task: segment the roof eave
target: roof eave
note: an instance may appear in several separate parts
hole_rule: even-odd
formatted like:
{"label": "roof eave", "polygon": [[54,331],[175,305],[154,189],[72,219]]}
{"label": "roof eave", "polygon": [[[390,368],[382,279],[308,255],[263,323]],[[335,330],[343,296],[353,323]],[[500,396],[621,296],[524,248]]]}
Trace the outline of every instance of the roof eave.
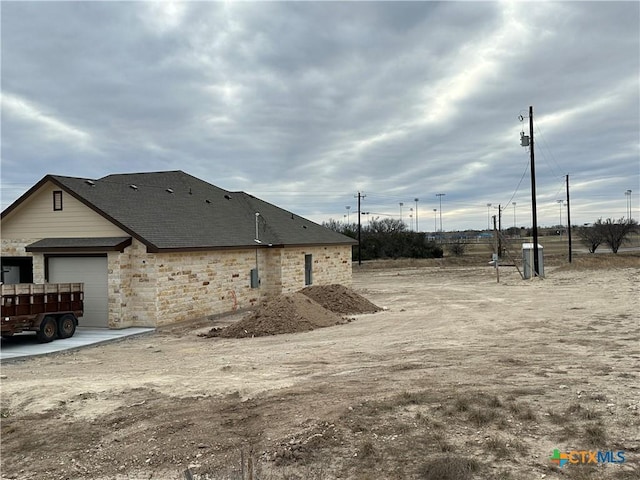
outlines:
{"label": "roof eave", "polygon": [[264,249],[277,248],[281,249],[286,248],[315,247],[344,246],[352,246],[358,243],[354,241],[355,242],[333,243],[311,243],[289,244],[271,244],[265,243],[249,245],[223,246],[210,246],[188,247],[161,247],[147,248],[147,253],[170,253],[214,251],[230,251]]}
{"label": "roof eave", "polygon": [[117,244],[106,246],[69,246],[49,247],[45,246],[41,247],[37,246],[28,246],[24,249],[28,252],[39,253],[102,253],[110,251],[117,251],[121,253],[124,252],[125,248],[132,244],[132,240],[130,237]]}

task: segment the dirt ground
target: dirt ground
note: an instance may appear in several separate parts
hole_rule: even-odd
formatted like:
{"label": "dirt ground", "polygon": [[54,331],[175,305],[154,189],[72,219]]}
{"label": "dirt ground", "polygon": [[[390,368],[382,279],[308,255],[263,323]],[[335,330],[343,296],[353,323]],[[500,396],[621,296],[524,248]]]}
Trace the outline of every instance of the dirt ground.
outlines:
{"label": "dirt ground", "polygon": [[[376,313],[351,316],[354,321],[306,332],[250,338],[205,338],[197,335],[242,320],[241,314],[167,328],[150,335],[66,353],[2,364],[1,378],[1,471],[3,479],[383,479],[640,479],[640,259],[636,257],[616,266],[602,260],[596,268],[549,266],[545,279],[522,281],[513,267],[500,268],[500,284],[490,266],[378,263],[354,267],[353,290],[385,310]],[[550,459],[554,449],[623,452],[625,463],[554,465]]]}

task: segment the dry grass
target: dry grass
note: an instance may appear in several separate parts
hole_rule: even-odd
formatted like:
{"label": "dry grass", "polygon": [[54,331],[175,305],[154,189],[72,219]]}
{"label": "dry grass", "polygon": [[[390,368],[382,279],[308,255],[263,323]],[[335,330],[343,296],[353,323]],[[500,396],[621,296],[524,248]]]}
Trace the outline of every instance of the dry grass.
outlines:
{"label": "dry grass", "polygon": [[602,413],[599,411],[588,408],[582,407],[582,405],[578,403],[576,403],[569,405],[566,410],[566,415],[572,415],[585,420],[595,420],[601,417]]}
{"label": "dry grass", "polygon": [[496,410],[488,408],[473,408],[469,411],[467,419],[475,426],[480,427],[489,424],[495,420],[498,416],[498,412]]}
{"label": "dry grass", "polygon": [[359,447],[358,457],[363,460],[374,459],[378,457],[377,449],[372,442],[367,440],[361,444],[360,449]]}
{"label": "dry grass", "polygon": [[616,254],[609,253],[585,254],[581,254],[573,257],[571,264],[565,263],[558,267],[557,271],[574,270],[589,270],[619,268],[640,268],[640,254],[635,252],[625,252]]}
{"label": "dry grass", "polygon": [[513,402],[508,405],[509,411],[515,415],[519,419],[525,421],[537,421],[537,415],[535,411],[530,407],[517,402]]}
{"label": "dry grass", "polygon": [[594,447],[600,447],[604,448],[605,443],[607,442],[608,436],[603,426],[599,425],[588,425],[585,429],[584,437],[588,445]]}
{"label": "dry grass", "polygon": [[481,470],[482,466],[477,460],[470,458],[453,455],[448,455],[441,457],[435,457],[427,460],[419,469],[419,478],[427,480],[471,480],[475,474]]}
{"label": "dry grass", "polygon": [[505,458],[509,456],[510,452],[510,446],[507,441],[500,438],[491,437],[485,444],[488,450],[492,453],[498,458]]}
{"label": "dry grass", "polygon": [[[556,268],[560,271],[569,270],[587,270],[617,268],[640,268],[640,252],[621,252],[617,254],[600,252],[595,254],[573,252],[572,263],[568,263],[568,255],[565,251],[566,247],[562,241],[555,237],[547,237],[539,241],[544,247],[544,266]],[[417,259],[411,258],[383,259],[364,261],[361,266],[354,262],[354,271],[363,270],[404,269],[411,268],[438,267],[442,268],[451,267],[487,266],[491,256],[490,246],[485,243],[471,243],[467,253],[462,256],[447,256],[437,259]],[[520,246],[516,251],[512,249],[511,254],[519,266],[521,262]],[[574,249],[580,247],[574,245]]]}

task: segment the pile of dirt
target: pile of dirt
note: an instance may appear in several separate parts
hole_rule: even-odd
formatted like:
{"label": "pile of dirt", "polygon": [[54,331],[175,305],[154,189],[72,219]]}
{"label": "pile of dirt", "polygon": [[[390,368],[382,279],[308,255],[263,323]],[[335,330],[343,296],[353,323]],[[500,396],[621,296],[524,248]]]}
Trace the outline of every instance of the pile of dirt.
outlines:
{"label": "pile of dirt", "polygon": [[307,287],[291,295],[280,295],[263,303],[256,311],[238,322],[225,328],[213,328],[202,336],[211,337],[238,338],[264,336],[288,333],[303,332],[344,323],[351,319],[344,319],[341,315],[369,313],[377,312],[382,309],[343,285],[335,284],[328,285]]}
{"label": "pile of dirt", "polygon": [[255,312],[236,323],[225,328],[215,328],[209,331],[206,336],[211,337],[238,338],[262,336],[309,331],[318,328],[331,326],[344,323],[343,319],[338,315],[324,308],[309,297],[298,292],[291,295],[280,295],[262,304]]}
{"label": "pile of dirt", "polygon": [[340,314],[355,314],[374,313],[382,309],[365,298],[356,293],[351,289],[339,284],[333,284],[331,285],[326,285],[310,286],[303,289],[300,292],[312,299],[328,310]]}

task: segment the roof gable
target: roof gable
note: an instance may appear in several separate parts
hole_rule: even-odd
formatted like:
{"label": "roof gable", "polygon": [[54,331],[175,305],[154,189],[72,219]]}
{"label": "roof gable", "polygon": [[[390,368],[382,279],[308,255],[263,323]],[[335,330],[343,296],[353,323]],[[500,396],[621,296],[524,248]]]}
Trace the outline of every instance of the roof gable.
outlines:
{"label": "roof gable", "polygon": [[[38,182],[38,188],[31,190],[29,195],[23,196],[20,203],[14,204],[14,209],[3,211],[2,220],[2,237],[16,239],[23,238],[28,239],[48,237],[57,238],[68,236],[85,236],[89,237],[106,236],[120,236],[126,234],[122,230],[72,195],[67,192],[48,178],[46,182]],[[54,196],[59,192],[63,193],[59,198],[60,208],[54,208]]]}
{"label": "roof gable", "polygon": [[[259,245],[300,245],[355,244],[354,240],[243,192],[229,192],[181,171],[109,175],[96,180],[50,175],[44,178],[50,180],[129,234],[146,244],[150,251],[255,247]],[[32,192],[32,189],[2,213],[3,217]],[[256,225],[258,236],[256,240]]]}

